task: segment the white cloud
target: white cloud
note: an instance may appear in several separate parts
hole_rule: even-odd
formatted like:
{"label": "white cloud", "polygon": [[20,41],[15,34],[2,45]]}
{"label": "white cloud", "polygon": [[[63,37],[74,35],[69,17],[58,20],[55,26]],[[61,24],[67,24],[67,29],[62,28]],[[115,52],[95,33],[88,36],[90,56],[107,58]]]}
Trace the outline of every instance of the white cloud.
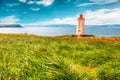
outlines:
{"label": "white cloud", "polygon": [[85,14],[86,24],[94,24],[98,25],[105,24],[120,24],[120,8],[115,8],[117,9],[102,9],[95,11],[91,12],[93,11],[86,11]]}
{"label": "white cloud", "polygon": [[39,22],[33,24],[36,24],[49,25],[54,24],[76,24],[76,19],[77,21],[76,17],[65,17],[67,18],[59,19],[61,18],[56,18],[49,21]]}
{"label": "white cloud", "polygon": [[[98,25],[113,24],[120,24],[120,8],[117,8],[113,9],[102,9],[95,11],[91,11],[89,10],[84,13],[85,21],[86,25]],[[41,24],[45,25],[56,24],[77,24],[77,19],[79,15],[79,13],[77,16],[71,17],[61,18],[63,19],[57,18],[53,19],[49,21],[39,22],[33,23],[36,24]]]}
{"label": "white cloud", "polygon": [[25,0],[17,0],[23,3],[25,3],[27,1]]}
{"label": "white cloud", "polygon": [[0,24],[14,24],[18,22],[19,21],[21,20],[14,15],[11,16],[9,16],[0,18]]}
{"label": "white cloud", "polygon": [[[120,24],[120,17],[119,12],[120,14],[120,8],[116,8],[118,9],[101,9],[93,12],[91,11],[86,11],[84,15],[85,17],[85,21],[87,25],[97,25],[112,24]],[[50,21],[42,22],[42,24],[76,24],[77,20],[77,16],[75,17],[67,17],[62,19],[58,18],[53,19]]]}
{"label": "white cloud", "polygon": [[34,4],[34,1],[31,1],[31,0],[26,3],[30,4]]}
{"label": "white cloud", "polygon": [[78,4],[77,7],[80,6],[84,6],[97,4],[99,5],[106,4],[114,3],[118,1],[119,0],[88,0],[92,2],[88,3],[86,3]]}
{"label": "white cloud", "polygon": [[35,4],[47,6],[53,5],[51,4],[56,0],[18,0],[18,1],[23,3],[27,2],[27,4]]}
{"label": "white cloud", "polygon": [[36,1],[36,4],[41,4],[45,6],[48,6],[52,4],[55,0],[44,0],[40,1]]}
{"label": "white cloud", "polygon": [[89,0],[92,1],[93,3],[100,4],[107,4],[117,2],[119,0]]}
{"label": "white cloud", "polygon": [[5,5],[11,7],[21,5],[17,3],[12,3],[14,4],[7,4]]}
{"label": "white cloud", "polygon": [[97,3],[84,3],[76,5],[76,7],[84,6],[96,4]]}
{"label": "white cloud", "polygon": [[39,11],[41,9],[39,8],[29,8],[34,11]]}

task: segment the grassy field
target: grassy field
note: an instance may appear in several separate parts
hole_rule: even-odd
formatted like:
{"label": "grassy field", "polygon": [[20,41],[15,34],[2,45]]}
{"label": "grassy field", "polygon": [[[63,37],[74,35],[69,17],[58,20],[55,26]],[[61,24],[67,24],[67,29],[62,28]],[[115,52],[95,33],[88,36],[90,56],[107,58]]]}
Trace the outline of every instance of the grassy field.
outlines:
{"label": "grassy field", "polygon": [[108,39],[100,38],[95,39],[91,38],[78,38],[80,39],[73,37],[45,37],[32,35],[18,34],[0,34],[0,79],[3,80],[54,80],[120,80],[120,40],[116,39]]}

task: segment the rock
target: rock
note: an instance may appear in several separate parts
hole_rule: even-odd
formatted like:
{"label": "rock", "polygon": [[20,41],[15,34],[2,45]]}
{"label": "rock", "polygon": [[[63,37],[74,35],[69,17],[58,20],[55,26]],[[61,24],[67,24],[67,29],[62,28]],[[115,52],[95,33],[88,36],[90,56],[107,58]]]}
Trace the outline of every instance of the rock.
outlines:
{"label": "rock", "polygon": [[80,37],[96,37],[94,35],[90,34],[84,34],[80,35]]}
{"label": "rock", "polygon": [[[94,35],[90,34],[83,34],[78,37],[96,37]],[[64,35],[64,37],[77,37],[79,36],[75,34],[72,34],[68,35]]]}

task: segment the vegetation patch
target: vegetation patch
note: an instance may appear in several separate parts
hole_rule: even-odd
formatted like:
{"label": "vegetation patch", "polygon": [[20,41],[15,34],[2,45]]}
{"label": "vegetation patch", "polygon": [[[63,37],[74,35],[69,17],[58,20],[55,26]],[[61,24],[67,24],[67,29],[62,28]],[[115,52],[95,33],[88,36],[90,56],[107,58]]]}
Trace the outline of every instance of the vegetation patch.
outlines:
{"label": "vegetation patch", "polygon": [[112,41],[114,40],[108,41],[99,39],[87,38],[82,38],[70,37],[64,36],[66,37],[47,37],[31,35],[19,34],[0,34],[0,79],[3,80],[24,80],[35,79],[42,80],[120,80],[120,53],[119,48],[120,50],[120,41]]}

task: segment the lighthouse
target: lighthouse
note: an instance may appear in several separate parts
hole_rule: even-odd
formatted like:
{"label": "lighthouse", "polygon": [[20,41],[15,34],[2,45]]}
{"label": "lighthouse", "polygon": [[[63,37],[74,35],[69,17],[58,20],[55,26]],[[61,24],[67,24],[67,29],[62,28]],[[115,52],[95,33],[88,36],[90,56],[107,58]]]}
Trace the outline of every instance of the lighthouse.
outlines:
{"label": "lighthouse", "polygon": [[76,33],[79,38],[80,35],[84,35],[85,31],[84,32],[85,28],[85,20],[82,14],[80,14],[80,16],[78,18],[77,30]]}

